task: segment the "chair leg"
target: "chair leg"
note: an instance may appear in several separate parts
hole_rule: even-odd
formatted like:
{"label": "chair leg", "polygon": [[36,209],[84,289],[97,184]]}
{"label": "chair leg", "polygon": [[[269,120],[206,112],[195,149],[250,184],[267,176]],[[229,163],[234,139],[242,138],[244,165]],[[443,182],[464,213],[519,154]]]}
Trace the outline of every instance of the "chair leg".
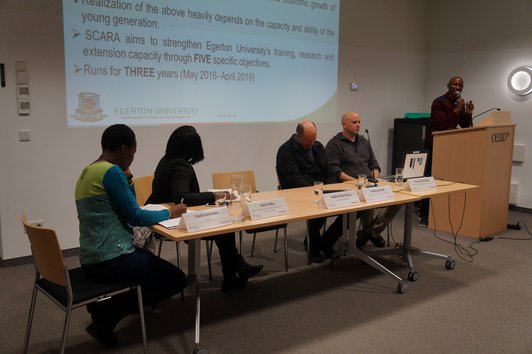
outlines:
{"label": "chair leg", "polygon": [[254,251],[256,239],[256,233],[254,233],[253,236],[252,245],[251,252],[250,256],[253,257],[254,255]]}
{"label": "chair leg", "polygon": [[136,289],[139,311],[139,315],[141,324],[141,328],[143,341],[144,353],[147,354],[148,352],[147,338],[145,324],[144,310],[143,306],[142,293],[141,287],[139,284]]}
{"label": "chair leg", "polygon": [[206,240],[206,250],[208,263],[208,267],[209,279],[211,281],[213,280],[212,277],[211,258],[212,254],[212,245],[213,241],[211,240]]}
{"label": "chair leg", "polygon": [[278,235],[279,229],[276,229],[274,244],[274,247],[273,251],[275,254],[278,250],[278,246],[277,248],[278,242]]}
{"label": "chair leg", "polygon": [[285,271],[288,272],[288,262],[287,245],[287,227],[285,227],[284,230],[284,246],[285,264]]}
{"label": "chair leg", "polygon": [[310,259],[310,248],[311,250],[309,231],[307,226],[306,238],[307,246],[307,252],[306,250],[307,256],[307,265],[309,265],[311,264]]}
{"label": "chair leg", "polygon": [[23,352],[27,354],[29,341],[31,331],[34,312],[36,300],[37,292],[38,291],[36,286],[34,286],[32,297],[30,305],[30,309],[28,319],[24,344],[24,348]]}
{"label": "chair leg", "polygon": [[162,246],[163,240],[159,238],[159,243],[157,256],[160,257],[162,249]]}
{"label": "chair leg", "polygon": [[242,250],[243,238],[242,231],[239,231],[239,252],[242,256]]}
{"label": "chair leg", "polygon": [[178,240],[176,243],[175,241],[176,251],[177,261],[176,261],[178,268],[181,268],[180,251],[179,243],[180,243]]}
{"label": "chair leg", "polygon": [[63,331],[60,354],[64,354],[66,347],[67,338],[68,334],[70,321],[72,310],[72,306],[70,303],[67,307],[65,316],[65,320],[63,330]]}

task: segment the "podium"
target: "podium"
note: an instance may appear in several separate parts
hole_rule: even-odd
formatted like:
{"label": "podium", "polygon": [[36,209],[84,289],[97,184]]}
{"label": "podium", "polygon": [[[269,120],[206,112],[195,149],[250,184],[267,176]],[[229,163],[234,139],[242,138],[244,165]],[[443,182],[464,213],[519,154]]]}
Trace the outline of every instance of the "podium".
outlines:
{"label": "podium", "polygon": [[429,217],[429,228],[440,231],[476,238],[485,237],[506,230],[508,221],[509,195],[510,188],[515,127],[511,120],[511,112],[493,112],[477,123],[474,127],[434,132],[433,137],[432,176],[448,181],[459,182],[480,186],[480,188],[460,194],[432,198]]}

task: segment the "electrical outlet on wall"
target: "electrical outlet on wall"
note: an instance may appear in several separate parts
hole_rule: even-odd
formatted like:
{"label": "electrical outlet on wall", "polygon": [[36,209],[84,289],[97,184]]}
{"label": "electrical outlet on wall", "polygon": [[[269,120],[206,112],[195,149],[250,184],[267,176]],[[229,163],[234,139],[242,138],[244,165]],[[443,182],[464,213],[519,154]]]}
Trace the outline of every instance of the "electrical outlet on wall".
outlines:
{"label": "electrical outlet on wall", "polygon": [[31,141],[31,131],[29,130],[23,129],[25,130],[19,130],[18,135],[19,133],[19,142],[27,142]]}

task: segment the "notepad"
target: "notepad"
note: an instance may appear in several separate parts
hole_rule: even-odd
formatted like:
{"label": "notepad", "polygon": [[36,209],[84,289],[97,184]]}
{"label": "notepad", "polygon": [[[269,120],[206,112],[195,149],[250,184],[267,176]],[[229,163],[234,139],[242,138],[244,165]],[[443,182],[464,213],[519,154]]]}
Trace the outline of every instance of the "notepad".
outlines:
{"label": "notepad", "polygon": [[181,221],[181,217],[177,217],[179,218],[174,218],[162,221],[158,223],[160,225],[166,228],[171,229],[175,229],[179,228]]}
{"label": "notepad", "polygon": [[156,211],[167,210],[169,209],[165,206],[160,204],[148,204],[143,206],[142,205],[141,209],[149,211]]}

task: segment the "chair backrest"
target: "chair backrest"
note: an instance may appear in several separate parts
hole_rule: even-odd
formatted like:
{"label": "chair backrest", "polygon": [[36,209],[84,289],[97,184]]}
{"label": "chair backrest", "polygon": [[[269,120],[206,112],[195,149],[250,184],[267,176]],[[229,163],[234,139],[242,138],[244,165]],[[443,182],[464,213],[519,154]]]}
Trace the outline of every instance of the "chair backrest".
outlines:
{"label": "chair backrest", "polygon": [[277,189],[280,190],[282,189],[281,184],[280,178],[279,175],[279,171],[277,166],[276,164],[275,168],[277,180]]}
{"label": "chair backrest", "polygon": [[256,186],[254,171],[252,170],[243,170],[245,171],[224,172],[212,173],[213,187],[215,189],[227,189],[231,188],[231,175],[238,175],[242,176],[243,180],[243,184],[249,184],[253,192],[257,191]]}
{"label": "chair backrest", "polygon": [[23,213],[21,220],[31,245],[31,248],[35,263],[36,269],[42,277],[53,283],[66,287],[65,270],[65,264],[55,230],[30,225],[27,221],[26,217]]}
{"label": "chair backrest", "polygon": [[152,175],[146,176],[132,179],[133,180],[137,202],[140,206],[146,205],[145,204],[152,192],[152,184],[154,176]]}

